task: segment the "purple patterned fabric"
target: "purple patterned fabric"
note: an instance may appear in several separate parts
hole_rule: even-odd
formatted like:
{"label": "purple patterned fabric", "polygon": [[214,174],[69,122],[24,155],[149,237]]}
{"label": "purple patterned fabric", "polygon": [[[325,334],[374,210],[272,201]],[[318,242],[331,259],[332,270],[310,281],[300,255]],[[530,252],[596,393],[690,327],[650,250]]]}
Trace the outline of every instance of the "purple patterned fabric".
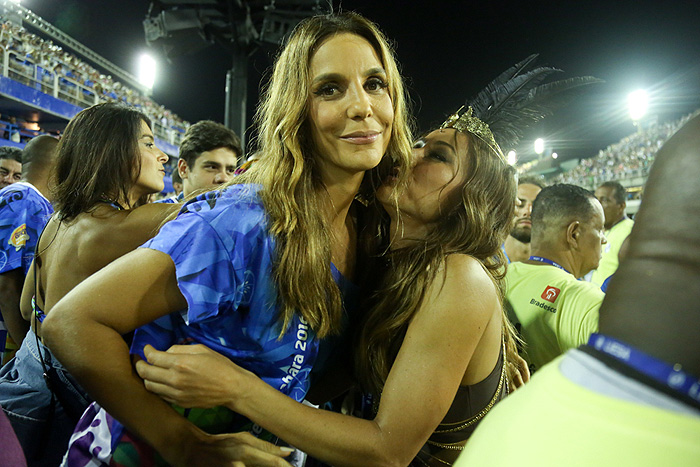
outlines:
{"label": "purple patterned fabric", "polygon": [[112,453],[112,446],[116,444],[121,437],[124,429],[102,408],[94,401],[86,410],[78,423],[70,440],[68,450],[63,460],[62,467],[88,467],[109,466]]}

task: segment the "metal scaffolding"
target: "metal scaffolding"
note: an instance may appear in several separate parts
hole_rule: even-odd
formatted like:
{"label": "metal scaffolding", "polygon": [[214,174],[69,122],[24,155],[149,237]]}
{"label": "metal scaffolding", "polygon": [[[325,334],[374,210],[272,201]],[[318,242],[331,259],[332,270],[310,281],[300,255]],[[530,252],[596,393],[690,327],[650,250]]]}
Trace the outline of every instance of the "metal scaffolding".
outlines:
{"label": "metal scaffolding", "polygon": [[144,25],[146,40],[150,46],[158,47],[169,57],[180,56],[216,43],[231,53],[232,65],[226,76],[226,94],[225,125],[235,131],[240,137],[244,147],[246,143],[247,117],[246,119],[249,56],[262,44],[280,44],[298,22],[306,17],[331,10],[332,2],[328,0],[152,0]]}

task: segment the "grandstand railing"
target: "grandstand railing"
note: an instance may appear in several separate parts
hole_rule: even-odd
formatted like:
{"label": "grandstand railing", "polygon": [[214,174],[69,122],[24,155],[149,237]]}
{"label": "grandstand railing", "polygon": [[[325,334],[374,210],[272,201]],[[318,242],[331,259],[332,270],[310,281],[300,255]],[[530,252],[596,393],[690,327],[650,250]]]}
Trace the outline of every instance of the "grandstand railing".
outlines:
{"label": "grandstand railing", "polygon": [[609,181],[616,181],[627,188],[641,186],[645,185],[651,166],[641,168],[629,169],[623,172],[588,175],[566,179],[562,182],[574,184],[593,191],[603,183]]}
{"label": "grandstand railing", "polygon": [[[76,79],[46,68],[36,63],[31,57],[13,50],[0,48],[2,52],[2,75],[39,91],[75,105],[84,108],[103,102],[114,100],[103,94],[98,94],[92,85],[82,83]],[[154,135],[174,145],[179,146],[184,132],[165,125],[155,119],[152,123]]]}

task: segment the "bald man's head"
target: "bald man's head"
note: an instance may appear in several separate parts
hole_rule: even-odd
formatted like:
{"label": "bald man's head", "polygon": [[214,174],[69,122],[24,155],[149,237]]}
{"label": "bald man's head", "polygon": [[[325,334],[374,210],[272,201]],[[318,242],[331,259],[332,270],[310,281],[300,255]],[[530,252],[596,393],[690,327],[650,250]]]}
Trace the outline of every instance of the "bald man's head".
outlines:
{"label": "bald man's head", "polygon": [[59,142],[56,138],[46,135],[41,135],[34,138],[27,143],[22,153],[23,167],[23,178],[35,185],[45,185],[55,164],[57,149]]}

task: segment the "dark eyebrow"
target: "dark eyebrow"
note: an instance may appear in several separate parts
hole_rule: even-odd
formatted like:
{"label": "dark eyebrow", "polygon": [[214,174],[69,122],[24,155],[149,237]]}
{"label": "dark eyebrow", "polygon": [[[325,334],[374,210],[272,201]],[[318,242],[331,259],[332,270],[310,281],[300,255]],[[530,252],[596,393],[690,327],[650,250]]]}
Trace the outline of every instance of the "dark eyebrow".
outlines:
{"label": "dark eyebrow", "polygon": [[341,75],[337,73],[325,73],[315,77],[312,81],[312,85],[318,82],[329,81],[339,80],[342,79],[342,75]]}
{"label": "dark eyebrow", "polygon": [[[324,73],[313,78],[312,85],[318,82],[329,81],[336,81],[343,80],[344,76],[339,73]],[[365,78],[366,77],[379,74],[386,75],[386,71],[380,67],[376,67],[368,70],[364,73]]]}
{"label": "dark eyebrow", "polygon": [[369,76],[379,74],[386,75],[386,71],[382,68],[380,67],[376,67],[368,70],[365,74],[365,76]]}
{"label": "dark eyebrow", "polygon": [[455,149],[450,143],[440,140],[435,140],[437,141],[433,141],[432,144],[445,146],[446,147],[450,149],[454,154],[456,154],[456,150]]}

